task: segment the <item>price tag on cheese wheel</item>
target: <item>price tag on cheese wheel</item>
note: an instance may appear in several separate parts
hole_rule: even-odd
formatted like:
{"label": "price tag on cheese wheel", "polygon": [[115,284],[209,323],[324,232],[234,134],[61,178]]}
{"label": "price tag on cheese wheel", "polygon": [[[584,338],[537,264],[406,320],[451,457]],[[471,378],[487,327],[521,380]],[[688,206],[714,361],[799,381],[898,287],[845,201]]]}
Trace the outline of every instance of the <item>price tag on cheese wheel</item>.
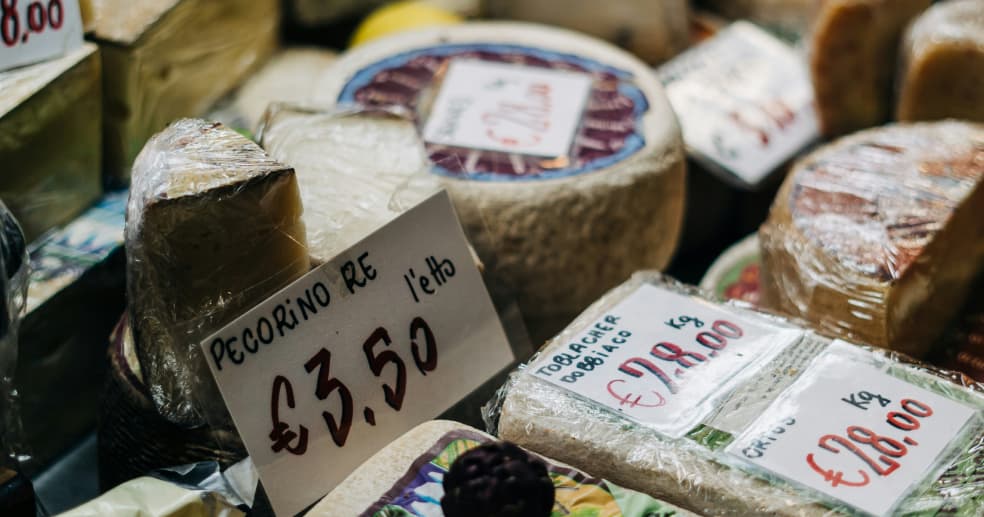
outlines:
{"label": "price tag on cheese wheel", "polygon": [[607,311],[605,315],[572,335],[566,347],[540,357],[527,371],[540,378],[596,402],[668,436],[682,436],[711,409],[716,395],[725,395],[751,364],[762,364],[802,336],[801,331],[774,326],[764,319],[733,311],[700,299],[646,284]]}
{"label": "price tag on cheese wheel", "polygon": [[887,515],[919,484],[945,466],[939,464],[978,411],[959,402],[896,377],[871,363],[869,353],[842,342],[835,342],[749,428],[728,447],[727,453],[749,464],[873,515]]}
{"label": "price tag on cheese wheel", "polygon": [[58,57],[81,46],[83,42],[83,31],[80,8],[78,0],[0,0],[0,71]]}
{"label": "price tag on cheese wheel", "polygon": [[449,198],[442,190],[259,305],[201,343],[210,368],[277,514],[293,515],[323,496],[370,456],[409,429],[435,417],[510,364],[514,356],[469,250]]}

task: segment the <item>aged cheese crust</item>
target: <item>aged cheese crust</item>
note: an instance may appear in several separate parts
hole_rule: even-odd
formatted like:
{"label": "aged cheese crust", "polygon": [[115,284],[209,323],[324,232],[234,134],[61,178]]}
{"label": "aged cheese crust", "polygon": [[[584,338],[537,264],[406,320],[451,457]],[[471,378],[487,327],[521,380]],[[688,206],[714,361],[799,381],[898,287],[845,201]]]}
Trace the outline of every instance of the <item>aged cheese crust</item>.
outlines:
{"label": "aged cheese crust", "polygon": [[223,125],[183,118],[150,140],[135,164],[125,231],[129,312],[145,379],[160,413],[175,422],[224,422],[227,414],[199,346],[199,341],[310,269],[301,214],[302,207],[293,169],[269,158],[258,146]]}
{"label": "aged cheese crust", "polygon": [[984,0],[953,0],[936,4],[925,12],[909,27],[903,43],[897,118],[903,121],[933,120],[952,118],[984,122]]}
{"label": "aged cheese crust", "polygon": [[921,357],[962,303],[984,257],[984,191],[984,126],[952,121],[932,123],[903,124],[868,130],[839,140],[798,161],[781,189],[768,220],[761,229],[763,306],[807,319],[825,332]]}

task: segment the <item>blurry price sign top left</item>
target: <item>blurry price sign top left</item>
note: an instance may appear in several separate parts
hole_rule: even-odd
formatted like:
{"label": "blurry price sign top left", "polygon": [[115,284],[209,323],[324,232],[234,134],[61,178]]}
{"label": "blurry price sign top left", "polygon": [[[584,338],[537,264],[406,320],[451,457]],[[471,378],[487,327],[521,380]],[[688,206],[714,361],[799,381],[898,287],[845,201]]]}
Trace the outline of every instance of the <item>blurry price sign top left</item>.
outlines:
{"label": "blurry price sign top left", "polygon": [[470,252],[446,192],[441,192],[412,208],[333,259],[268,299],[201,343],[210,367],[277,514],[293,515],[323,496],[370,456],[409,429],[440,414],[513,361],[512,352]]}
{"label": "blurry price sign top left", "polygon": [[0,71],[55,58],[82,46],[83,41],[83,32],[81,16],[78,0],[0,0]]}

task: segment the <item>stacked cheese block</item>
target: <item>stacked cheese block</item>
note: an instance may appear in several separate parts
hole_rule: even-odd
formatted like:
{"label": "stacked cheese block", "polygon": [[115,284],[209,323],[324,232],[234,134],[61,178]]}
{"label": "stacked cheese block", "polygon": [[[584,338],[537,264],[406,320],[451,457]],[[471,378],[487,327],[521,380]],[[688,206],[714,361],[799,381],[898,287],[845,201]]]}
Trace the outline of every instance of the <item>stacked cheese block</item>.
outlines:
{"label": "stacked cheese block", "polygon": [[192,0],[148,0],[135,5],[130,0],[93,0],[93,36],[103,50],[105,104],[104,147],[107,173],[111,182],[126,182],[134,159],[149,137],[176,118],[202,114],[272,53],[276,45],[280,15],[279,2],[275,0],[229,0],[204,2]]}
{"label": "stacked cheese block", "polygon": [[[979,515],[984,507],[978,481],[984,453],[984,390],[963,377],[914,363],[898,355],[834,341],[738,306],[714,304],[692,289],[651,273],[641,273],[605,296],[548,344],[528,367],[515,373],[490,408],[489,416],[499,437],[703,515],[815,516],[862,512],[877,514],[944,511],[962,515]],[[880,461],[896,467],[871,474],[866,464],[848,452],[847,445],[867,454],[866,436],[873,434],[885,452]],[[863,487],[862,479],[885,489],[877,495]],[[831,432],[840,445],[825,446]],[[838,436],[846,431],[861,446]]]}
{"label": "stacked cheese block", "polygon": [[762,249],[762,305],[807,320],[828,333],[922,357],[960,308],[984,259],[984,126],[953,121],[901,124],[864,131],[833,142],[797,162],[780,191],[769,218],[759,232]]}
{"label": "stacked cheese block", "polygon": [[50,61],[0,72],[0,160],[6,172],[0,180],[0,195],[22,223],[27,238],[31,240],[53,227],[68,222],[96,199],[101,190],[101,123],[103,110],[100,56],[95,45],[87,44],[63,56]]}
{"label": "stacked cheese block", "polygon": [[[407,110],[422,129],[432,172],[451,193],[465,230],[489,271],[514,291],[535,342],[549,336],[604,291],[641,267],[664,268],[676,245],[683,209],[684,157],[679,128],[664,93],[646,65],[627,54],[604,43],[568,31],[527,24],[503,23],[474,23],[398,35],[366,44],[347,53],[324,73],[316,90],[318,102],[343,105],[360,104],[371,108]],[[474,88],[476,80],[488,85],[485,89]]]}

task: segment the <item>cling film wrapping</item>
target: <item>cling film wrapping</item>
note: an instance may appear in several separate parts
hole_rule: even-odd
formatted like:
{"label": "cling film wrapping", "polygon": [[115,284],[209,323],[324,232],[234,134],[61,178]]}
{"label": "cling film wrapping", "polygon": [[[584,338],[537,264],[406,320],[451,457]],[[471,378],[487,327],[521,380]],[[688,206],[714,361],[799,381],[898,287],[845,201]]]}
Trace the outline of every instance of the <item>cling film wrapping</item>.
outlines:
{"label": "cling film wrapping", "polygon": [[[718,303],[695,289],[650,272],[641,272],[600,299],[513,375],[486,409],[487,424],[498,437],[702,515],[756,515],[803,516],[836,515],[979,515],[984,508],[981,475],[984,470],[984,387],[960,374],[923,365],[893,352],[835,342],[776,317],[751,311],[741,302]],[[837,440],[851,442],[860,453],[876,455],[870,465]],[[801,423],[776,430],[777,425],[792,419]],[[887,419],[900,424],[900,428],[886,428]],[[841,374],[848,381],[831,382]],[[807,455],[818,467],[812,471]],[[761,451],[772,463],[756,456]]]}
{"label": "cling film wrapping", "polygon": [[984,126],[953,121],[931,123],[902,124],[864,131],[831,143],[797,162],[776,198],[769,217],[759,232],[762,252],[762,307],[805,319],[825,333],[922,357],[963,303],[984,259],[984,220],[979,216],[984,206]]}
{"label": "cling film wrapping", "polygon": [[29,458],[29,453],[21,435],[21,421],[18,409],[18,399],[14,384],[14,377],[18,356],[18,335],[20,319],[25,309],[28,280],[29,263],[25,243],[25,238],[19,223],[4,203],[0,200],[0,300],[2,304],[0,308],[0,472],[11,466],[15,467],[18,460],[22,461]]}

